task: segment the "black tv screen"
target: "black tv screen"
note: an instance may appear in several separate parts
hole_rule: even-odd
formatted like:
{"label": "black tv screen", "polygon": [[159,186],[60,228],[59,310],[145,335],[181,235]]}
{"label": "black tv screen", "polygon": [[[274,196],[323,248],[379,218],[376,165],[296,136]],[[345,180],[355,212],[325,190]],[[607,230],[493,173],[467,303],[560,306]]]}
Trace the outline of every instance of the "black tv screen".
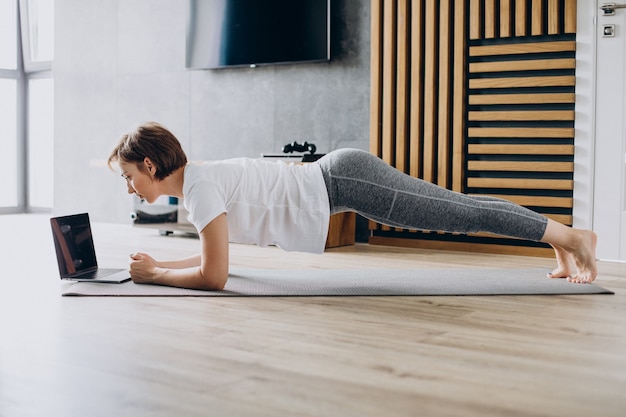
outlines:
{"label": "black tv screen", "polygon": [[329,0],[190,0],[189,15],[187,27],[187,46],[186,67],[192,69],[209,69],[238,66],[255,66],[269,64],[328,61],[330,57],[330,21]]}

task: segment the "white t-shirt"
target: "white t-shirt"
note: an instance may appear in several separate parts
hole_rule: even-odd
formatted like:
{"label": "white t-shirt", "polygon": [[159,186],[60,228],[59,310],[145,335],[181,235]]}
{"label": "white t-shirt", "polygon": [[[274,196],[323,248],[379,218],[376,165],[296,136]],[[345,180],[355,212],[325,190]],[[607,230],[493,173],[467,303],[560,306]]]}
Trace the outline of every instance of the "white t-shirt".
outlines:
{"label": "white t-shirt", "polygon": [[258,159],[238,158],[220,161],[211,161],[200,164],[190,163],[185,167],[183,188],[184,206],[190,213],[188,219],[199,232],[220,214],[227,213],[230,242],[254,244],[261,246],[275,245],[285,250],[320,253],[324,251],[329,226],[330,210],[327,191],[320,167],[315,163],[300,165]]}

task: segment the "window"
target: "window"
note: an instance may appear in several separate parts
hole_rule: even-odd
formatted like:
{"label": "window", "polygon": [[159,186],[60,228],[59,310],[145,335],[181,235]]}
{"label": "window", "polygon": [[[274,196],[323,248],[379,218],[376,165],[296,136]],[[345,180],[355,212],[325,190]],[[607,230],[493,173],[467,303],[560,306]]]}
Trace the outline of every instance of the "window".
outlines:
{"label": "window", "polygon": [[53,171],[53,132],[54,128],[53,111],[53,78],[29,79],[28,88],[28,111],[29,115],[28,122],[28,181],[28,202],[31,207],[51,208],[53,200],[53,185],[51,180]]}
{"label": "window", "polygon": [[54,0],[0,0],[0,173],[3,183],[0,193],[0,213],[46,211],[52,208],[53,198],[53,95],[52,61],[54,53]]}
{"label": "window", "polygon": [[0,207],[9,207],[18,206],[18,190],[17,137],[17,111],[16,107],[17,97],[16,80],[0,78],[0,157],[2,158],[0,162],[0,177],[3,183],[0,195]]}
{"label": "window", "polygon": [[4,69],[13,70],[17,69],[17,17],[16,4],[15,0],[0,0],[0,37],[3,41],[0,44],[0,69]]}
{"label": "window", "polygon": [[0,176],[3,180],[3,185],[0,189],[0,207],[18,207],[18,179],[17,104],[17,81],[18,77],[17,64],[17,45],[18,41],[17,32],[17,4],[15,0],[0,0]]}
{"label": "window", "polygon": [[54,52],[54,0],[20,0],[20,9],[22,24],[24,65],[27,73],[37,70],[50,70]]}

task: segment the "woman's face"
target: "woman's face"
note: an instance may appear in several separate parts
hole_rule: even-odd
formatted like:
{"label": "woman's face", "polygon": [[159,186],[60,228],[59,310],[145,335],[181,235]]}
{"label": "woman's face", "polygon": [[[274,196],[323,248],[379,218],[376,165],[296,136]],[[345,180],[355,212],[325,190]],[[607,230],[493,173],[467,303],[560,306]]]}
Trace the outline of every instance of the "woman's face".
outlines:
{"label": "woman's face", "polygon": [[147,158],[143,164],[144,170],[140,170],[137,164],[133,162],[120,161],[119,165],[122,177],[127,181],[128,193],[131,194],[135,194],[140,198],[145,200],[149,203],[153,203],[159,196],[157,189],[158,182],[153,177],[153,169]]}

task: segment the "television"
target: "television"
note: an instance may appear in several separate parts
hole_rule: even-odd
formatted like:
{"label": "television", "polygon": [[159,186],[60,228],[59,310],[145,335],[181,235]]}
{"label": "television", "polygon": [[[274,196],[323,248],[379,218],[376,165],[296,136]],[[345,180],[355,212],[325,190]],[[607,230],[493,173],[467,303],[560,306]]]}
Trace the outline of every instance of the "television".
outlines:
{"label": "television", "polygon": [[330,0],[190,0],[187,27],[186,50],[186,67],[190,69],[213,69],[231,67],[254,67],[263,65],[311,62],[322,62],[330,60]]}

